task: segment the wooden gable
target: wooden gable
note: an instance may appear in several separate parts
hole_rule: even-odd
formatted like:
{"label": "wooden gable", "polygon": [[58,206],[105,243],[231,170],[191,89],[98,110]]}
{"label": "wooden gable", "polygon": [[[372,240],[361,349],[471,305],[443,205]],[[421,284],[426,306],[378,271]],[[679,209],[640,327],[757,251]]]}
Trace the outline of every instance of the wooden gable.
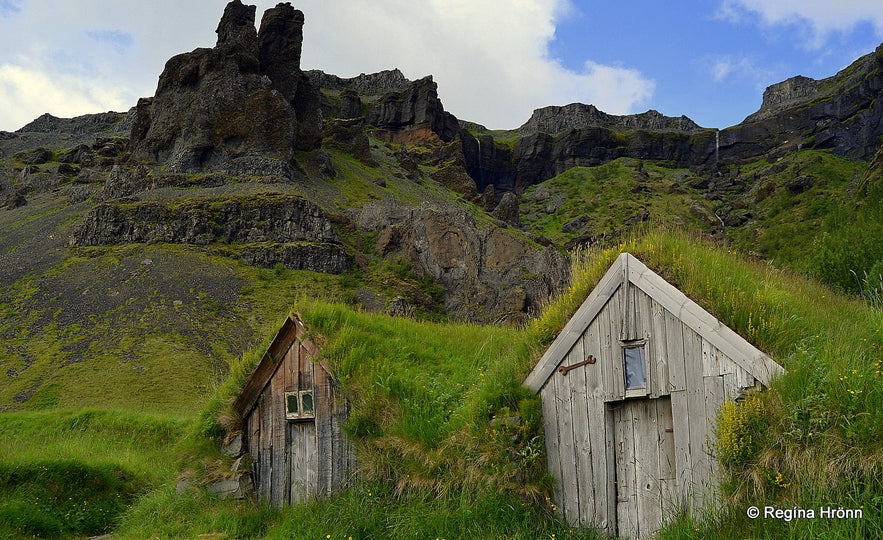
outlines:
{"label": "wooden gable", "polygon": [[[709,446],[718,409],[724,401],[734,399],[742,389],[769,383],[783,368],[629,254],[619,256],[526,378],[525,384],[540,395],[543,409],[548,467],[555,479],[555,500],[568,522],[597,526],[607,534],[634,538],[652,535],[679,508],[701,508],[716,495],[715,465]],[[625,349],[641,349],[645,381],[642,387],[627,389]]]}

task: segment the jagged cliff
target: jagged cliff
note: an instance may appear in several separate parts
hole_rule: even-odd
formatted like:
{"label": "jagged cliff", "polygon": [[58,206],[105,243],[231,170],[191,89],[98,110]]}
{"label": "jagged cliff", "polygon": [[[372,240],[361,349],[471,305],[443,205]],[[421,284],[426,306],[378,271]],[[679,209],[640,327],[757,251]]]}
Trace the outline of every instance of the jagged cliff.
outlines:
{"label": "jagged cliff", "polygon": [[217,29],[218,41],[213,49],[202,48],[170,58],[160,76],[155,96],[139,101],[132,129],[130,147],[131,159],[165,164],[170,171],[193,172],[209,169],[234,173],[273,174],[291,177],[295,150],[312,148],[318,145],[321,130],[318,110],[319,92],[299,69],[302,41],[303,13],[286,4],[280,4],[264,13],[259,32],[255,30],[255,6],[245,6],[238,0],[228,3]]}
{"label": "jagged cliff", "polygon": [[883,44],[873,52],[859,59],[832,77],[817,81],[806,77],[795,77],[769,87],[765,90],[762,106],[757,112],[747,117],[743,123],[720,132],[720,152],[725,159],[735,162],[752,159],[765,154],[781,155],[799,148],[831,149],[836,154],[864,161],[870,160],[879,148],[883,129],[883,103],[880,99],[883,94]]}
{"label": "jagged cliff", "polygon": [[575,104],[537,109],[526,123],[506,136],[507,144],[495,143],[494,138],[480,126],[471,125],[471,132],[461,134],[469,172],[482,190],[492,184],[496,191],[521,191],[575,166],[594,166],[622,157],[653,160],[677,167],[716,169],[723,166],[743,163],[765,157],[779,157],[800,148],[830,149],[837,154],[860,160],[869,160],[880,146],[880,138],[883,134],[883,104],[879,101],[883,90],[883,48],[882,44],[875,52],[861,58],[835,76],[819,81],[803,77],[796,77],[769,87],[765,92],[762,107],[739,125],[721,130],[702,128],[686,117],[666,117],[655,111],[632,115],[617,116],[604,113],[591,105]]}
{"label": "jagged cliff", "polygon": [[[567,279],[567,263],[559,253],[519,238],[506,224],[518,222],[516,213],[499,211],[500,221],[474,218],[458,199],[461,194],[477,198],[475,183],[467,174],[457,118],[445,111],[431,75],[412,82],[397,70],[346,79],[316,71],[306,73],[300,70],[304,14],[285,2],[265,11],[256,30],[256,8],[234,0],[227,5],[216,30],[217,44],[172,57],[161,72],[154,97],[143,98],[128,114],[108,113],[68,120],[44,116],[3,139],[0,151],[14,153],[16,161],[28,164],[10,184],[0,183],[7,207],[21,207],[56,194],[77,205],[78,216],[61,233],[73,249],[149,244],[190,246],[259,266],[331,273],[364,272],[375,291],[356,294],[371,309],[382,309],[394,294],[397,306],[410,303],[427,312],[442,309],[452,317],[484,321],[524,319]],[[374,277],[380,259],[393,260],[409,270],[392,284]],[[383,198],[387,212],[368,212],[384,216],[382,226],[366,224],[359,209],[373,198]],[[347,192],[367,189],[359,183],[371,177],[370,192],[362,201]],[[441,298],[419,290],[428,280],[441,289]],[[437,182],[456,191],[441,195],[428,184]],[[366,240],[377,233],[389,240],[381,245]],[[410,208],[421,203],[419,214]]]}
{"label": "jagged cliff", "polygon": [[[522,252],[522,261],[546,260],[551,281],[520,279],[512,273],[487,273],[487,260],[500,260],[494,237],[522,224],[519,207],[524,191],[575,167],[593,167],[626,157],[694,171],[689,188],[709,191],[709,198],[727,203],[716,215],[700,205],[691,210],[713,225],[739,226],[751,212],[731,204],[735,193],[751,192],[752,180],[739,177],[738,165],[762,158],[777,158],[801,148],[827,149],[853,159],[868,160],[878,151],[883,133],[883,107],[878,102],[883,86],[883,46],[829,79],[793,78],[766,89],[762,108],[739,125],[722,130],[701,127],[687,117],[667,117],[654,110],[632,115],[609,115],[588,103],[538,108],[520,128],[502,134],[456,118],[445,110],[431,75],[412,81],[396,69],[348,78],[300,69],[304,14],[285,2],[265,11],[256,29],[256,8],[234,0],[227,5],[218,26],[216,45],[171,57],[159,77],[155,95],[141,100],[129,113],[105,113],[64,120],[44,115],[15,133],[0,133],[0,157],[17,160],[0,181],[0,199],[8,209],[24,206],[34,194],[54,192],[77,204],[92,205],[71,234],[73,245],[87,246],[137,242],[164,242],[200,245],[228,243],[236,256],[254,264],[339,272],[366,264],[370,257],[352,235],[388,235],[391,242],[367,250],[404,260],[445,286],[448,308],[467,318],[466,297],[484,298],[485,319],[516,304],[525,315],[565,279],[564,264],[530,242],[507,244],[507,252]],[[464,258],[465,271],[449,271],[445,261],[428,256],[438,250],[417,249],[427,242],[415,228],[419,215],[402,209],[389,213],[410,224],[396,229],[392,216],[383,227],[368,227],[354,213],[366,200],[341,202],[328,195],[330,183],[351,181],[355,166],[373,181],[371,198],[384,199],[392,194],[402,208],[419,204],[428,196],[421,183],[436,183],[484,209],[491,221],[482,225],[457,218],[478,256]],[[337,236],[329,239],[310,227],[299,237],[280,236],[264,223],[303,211],[306,203]],[[526,291],[523,303],[503,299],[494,282],[512,290]],[[237,236],[251,219],[258,220],[246,237]],[[190,195],[194,189],[203,203],[179,202]],[[625,221],[641,220],[647,211],[637,209]],[[279,192],[281,199],[254,193]],[[576,217],[566,227],[579,228]],[[258,209],[243,203],[251,197]]]}
{"label": "jagged cliff", "polygon": [[[14,133],[0,132],[0,313],[0,373],[6,371],[0,408],[57,401],[56,373],[75,381],[79,369],[100,371],[107,384],[125,385],[139,378],[142,368],[219,373],[266,331],[275,330],[276,318],[304,296],[326,298],[393,315],[523,323],[569,281],[566,251],[584,245],[611,245],[642,224],[672,226],[723,238],[734,248],[801,270],[811,249],[829,269],[843,252],[877,254],[883,129],[883,46],[827,80],[793,78],[768,88],[761,109],[739,125],[721,130],[703,128],[685,117],[666,117],[655,111],[617,117],[585,104],[538,108],[520,128],[502,133],[456,118],[445,109],[432,76],[409,81],[398,69],[346,78],[299,68],[305,16],[287,3],[265,11],[256,29],[256,8],[234,1],[227,5],[217,29],[217,44],[172,57],[159,77],[156,92],[125,113],[103,113],[62,120],[45,114]],[[828,234],[845,223],[853,228],[852,237]]]}

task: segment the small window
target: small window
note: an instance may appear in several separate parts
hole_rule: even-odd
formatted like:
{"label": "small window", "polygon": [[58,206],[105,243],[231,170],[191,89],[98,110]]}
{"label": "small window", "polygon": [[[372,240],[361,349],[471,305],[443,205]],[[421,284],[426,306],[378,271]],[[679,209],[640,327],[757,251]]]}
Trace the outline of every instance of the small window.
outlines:
{"label": "small window", "polygon": [[286,418],[290,420],[311,419],[315,416],[312,390],[303,390],[296,392],[285,392],[286,414]]}
{"label": "small window", "polygon": [[643,344],[634,346],[632,345],[626,345],[623,349],[623,359],[626,391],[647,389],[647,379],[645,367],[645,349]]}

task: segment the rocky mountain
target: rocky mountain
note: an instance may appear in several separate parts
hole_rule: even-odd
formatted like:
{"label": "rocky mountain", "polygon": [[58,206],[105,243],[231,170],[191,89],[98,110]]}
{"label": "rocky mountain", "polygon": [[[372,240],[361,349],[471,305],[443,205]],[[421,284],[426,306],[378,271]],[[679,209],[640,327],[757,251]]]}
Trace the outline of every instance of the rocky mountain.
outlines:
{"label": "rocky mountain", "polygon": [[[104,113],[63,120],[45,114],[14,133],[0,132],[0,333],[0,365],[14,382],[0,399],[31,400],[62,367],[81,363],[102,338],[99,331],[122,323],[137,329],[131,342],[104,343],[105,350],[134,361],[148,353],[131,345],[149,334],[208,355],[205,343],[226,343],[213,353],[234,357],[263,327],[248,314],[280,304],[288,307],[298,294],[323,294],[376,311],[487,322],[523,322],[568,281],[567,248],[612,242],[645,223],[676,226],[713,234],[770,258],[789,253],[771,234],[799,237],[787,224],[801,224],[810,243],[834,210],[831,202],[847,198],[846,209],[868,206],[863,196],[876,190],[883,132],[883,46],[827,80],[796,77],[767,88],[761,109],[740,124],[723,130],[704,128],[686,117],[667,117],[655,111],[617,117],[584,103],[540,108],[518,129],[501,132],[459,119],[444,109],[432,76],[410,81],[397,69],[347,78],[299,68],[305,15],[284,2],[265,12],[256,28],[256,8],[234,0],[226,6],[218,26],[216,45],[171,57],[159,77],[156,92],[125,113]],[[30,369],[40,354],[26,337],[41,332],[71,346],[55,352],[52,368]],[[174,310],[177,332],[157,314]],[[83,283],[82,271],[101,281],[99,285]],[[233,322],[235,317],[253,321],[244,326]],[[203,276],[214,276],[209,292]],[[232,342],[215,332],[238,336]],[[29,312],[21,321],[11,314]]]}
{"label": "rocky mountain", "polygon": [[[3,182],[9,208],[48,198],[80,204],[80,218],[66,222],[63,234],[72,248],[163,243],[206,247],[250,264],[336,273],[369,270],[378,257],[398,260],[414,269],[414,279],[436,281],[445,297],[431,300],[411,289],[419,309],[445,309],[449,315],[474,320],[523,319],[566,281],[566,261],[557,251],[528,242],[506,225],[507,212],[499,211],[504,220],[471,217],[472,210],[457,200],[464,194],[477,198],[476,186],[465,169],[458,120],[444,109],[431,75],[411,82],[397,70],[345,79],[315,71],[307,73],[299,69],[305,15],[286,3],[267,10],[255,29],[256,8],[234,0],[227,5],[217,28],[217,44],[170,58],[159,78],[155,96],[142,99],[128,114],[108,113],[67,120],[44,116],[5,138],[0,148],[13,170]],[[384,202],[384,219],[367,225],[358,210],[368,199],[341,203],[365,179]],[[373,308],[383,308],[396,290],[359,294]],[[377,234],[396,239],[376,248],[363,238]],[[454,192],[423,187],[427,181],[453,188]],[[447,231],[426,230],[425,219]],[[419,218],[412,214],[414,201],[422,203]]]}
{"label": "rocky mountain", "polygon": [[131,160],[155,162],[174,172],[194,172],[214,170],[237,174],[274,174],[291,178],[291,165],[295,150],[314,148],[319,141],[318,91],[299,69],[304,15],[289,4],[280,4],[264,13],[259,32],[255,30],[255,7],[231,1],[227,6],[217,29],[218,41],[213,49],[202,48],[173,57],[166,64],[153,97],[140,100],[136,109],[129,148]]}

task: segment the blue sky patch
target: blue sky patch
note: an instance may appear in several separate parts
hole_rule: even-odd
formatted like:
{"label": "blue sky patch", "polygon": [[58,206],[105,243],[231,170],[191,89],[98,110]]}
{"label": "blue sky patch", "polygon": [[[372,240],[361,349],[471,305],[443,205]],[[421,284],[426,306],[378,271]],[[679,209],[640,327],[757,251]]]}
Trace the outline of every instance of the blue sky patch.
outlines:
{"label": "blue sky patch", "polygon": [[135,41],[134,37],[131,33],[115,29],[104,29],[100,30],[90,30],[85,33],[91,39],[100,43],[108,43],[115,46],[119,50],[125,49],[133,45]]}
{"label": "blue sky patch", "polygon": [[22,6],[22,0],[0,0],[0,16],[5,16],[21,12]]}

